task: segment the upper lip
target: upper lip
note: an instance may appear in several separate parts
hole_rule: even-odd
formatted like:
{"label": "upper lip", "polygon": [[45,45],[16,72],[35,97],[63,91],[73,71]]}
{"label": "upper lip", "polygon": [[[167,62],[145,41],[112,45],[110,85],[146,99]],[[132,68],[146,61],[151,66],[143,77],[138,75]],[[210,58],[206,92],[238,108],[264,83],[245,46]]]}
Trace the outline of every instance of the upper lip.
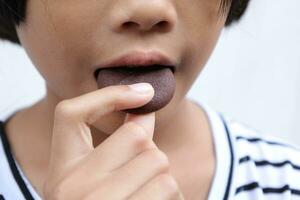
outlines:
{"label": "upper lip", "polygon": [[153,65],[162,65],[171,68],[173,72],[176,71],[176,70],[178,66],[177,62],[173,60],[167,56],[161,53],[156,51],[146,52],[137,51],[133,51],[128,53],[124,54],[117,58],[108,61],[99,65],[97,65],[96,69],[97,69],[95,73],[97,73],[102,69],[106,68],[119,67],[135,67],[133,66],[140,67],[145,67]]}

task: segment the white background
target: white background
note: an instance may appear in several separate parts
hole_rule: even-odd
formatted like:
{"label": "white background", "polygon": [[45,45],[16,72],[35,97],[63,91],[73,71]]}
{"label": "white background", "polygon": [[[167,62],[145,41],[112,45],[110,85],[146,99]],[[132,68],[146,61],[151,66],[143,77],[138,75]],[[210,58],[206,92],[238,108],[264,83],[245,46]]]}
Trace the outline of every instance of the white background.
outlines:
{"label": "white background", "polygon": [[[241,22],[224,31],[212,56],[205,69],[188,94],[189,98],[204,102],[219,111],[223,112],[237,120],[253,127],[267,134],[275,135],[300,145],[300,43],[300,0],[251,0],[250,8]],[[15,110],[33,103],[44,95],[44,82],[22,49],[3,41],[0,46],[0,120],[4,120]]]}

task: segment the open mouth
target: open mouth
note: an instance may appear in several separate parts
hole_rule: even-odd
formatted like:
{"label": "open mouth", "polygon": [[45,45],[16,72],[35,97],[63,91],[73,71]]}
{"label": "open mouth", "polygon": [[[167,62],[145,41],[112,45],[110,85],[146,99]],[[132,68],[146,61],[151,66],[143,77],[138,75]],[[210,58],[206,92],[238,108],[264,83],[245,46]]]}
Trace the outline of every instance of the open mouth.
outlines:
{"label": "open mouth", "polygon": [[98,76],[100,71],[104,69],[108,69],[113,70],[117,72],[125,72],[134,74],[135,73],[143,73],[158,70],[165,68],[169,68],[172,72],[174,75],[175,71],[175,67],[173,66],[169,66],[156,64],[154,65],[150,65],[146,66],[136,65],[113,67],[105,68],[101,68],[97,69],[94,73],[94,77],[97,79]]}

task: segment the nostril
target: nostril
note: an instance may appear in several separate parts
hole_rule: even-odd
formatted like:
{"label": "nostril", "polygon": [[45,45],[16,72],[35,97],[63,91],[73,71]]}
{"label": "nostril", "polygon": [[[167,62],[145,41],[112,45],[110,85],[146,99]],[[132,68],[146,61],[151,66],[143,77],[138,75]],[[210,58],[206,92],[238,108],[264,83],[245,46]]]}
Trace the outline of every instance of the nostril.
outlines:
{"label": "nostril", "polygon": [[123,22],[122,27],[125,29],[129,29],[140,26],[136,23],[131,21],[129,21],[124,23]]}
{"label": "nostril", "polygon": [[155,29],[161,32],[165,32],[169,31],[170,28],[171,30],[171,24],[167,21],[161,21],[155,25]]}
{"label": "nostril", "polygon": [[[122,4],[114,6],[114,9],[109,12],[108,20],[107,22],[113,31],[117,33],[128,32],[126,33],[133,32],[141,33],[150,32],[170,32],[175,26],[178,20],[177,12],[174,5],[173,5],[172,1],[166,1],[159,0],[155,1],[130,1],[130,3],[126,1],[120,1]],[[118,7],[122,5],[124,7]]]}
{"label": "nostril", "polygon": [[168,29],[170,27],[170,23],[169,22],[164,20],[160,20],[159,22],[154,22],[147,24],[140,24],[136,22],[132,21],[128,21],[123,23],[121,28],[124,30],[136,29],[136,28],[145,30],[154,29],[159,31],[163,31]]}
{"label": "nostril", "polygon": [[164,28],[168,26],[168,22],[166,21],[161,21],[155,25],[160,28]]}

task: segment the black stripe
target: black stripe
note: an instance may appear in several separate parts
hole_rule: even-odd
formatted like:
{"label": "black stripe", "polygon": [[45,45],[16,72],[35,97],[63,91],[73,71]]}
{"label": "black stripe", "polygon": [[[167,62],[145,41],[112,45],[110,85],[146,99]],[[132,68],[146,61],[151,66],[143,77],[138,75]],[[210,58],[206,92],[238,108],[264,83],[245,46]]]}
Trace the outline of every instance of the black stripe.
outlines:
{"label": "black stripe", "polygon": [[284,193],[285,191],[289,191],[292,193],[290,194],[299,195],[300,197],[300,190],[290,188],[290,186],[288,185],[286,185],[281,188],[263,188],[263,192],[268,194],[269,193]]}
{"label": "black stripe", "polygon": [[10,145],[5,133],[4,123],[2,122],[0,122],[0,136],[3,144],[3,148],[5,152],[10,168],[15,179],[17,183],[25,198],[25,199],[30,200],[34,200],[23,179],[22,178],[11,153],[11,150]]}
{"label": "black stripe", "polygon": [[0,195],[0,200],[5,200],[4,196],[1,194]]}
{"label": "black stripe", "polygon": [[279,194],[283,193],[287,191],[289,191],[294,195],[299,195],[300,197],[300,190],[294,189],[289,187],[291,186],[287,185],[282,186],[284,187],[278,188],[273,188],[269,187],[261,188],[257,182],[252,182],[252,183],[245,185],[241,186],[237,188],[235,193],[236,195],[242,192],[250,191],[255,189],[260,188],[263,192],[265,194]]}
{"label": "black stripe", "polygon": [[261,138],[249,138],[242,136],[238,136],[237,135],[236,140],[240,141],[238,140],[247,140],[249,142],[254,143],[261,142],[266,143],[270,145],[280,146],[285,147],[291,148],[296,150],[299,151],[300,149],[296,147],[291,145],[278,142],[273,141],[269,141]]}
{"label": "black stripe", "polygon": [[229,128],[228,127],[225,121],[225,120],[221,114],[220,113],[220,118],[221,118],[225,128],[226,132],[229,145],[230,149],[230,154],[231,158],[230,165],[230,169],[228,178],[227,183],[226,190],[224,195],[223,200],[225,200],[229,199],[230,189],[232,180],[233,172],[234,158],[232,142],[230,138]]}
{"label": "black stripe", "polygon": [[238,187],[236,190],[235,194],[237,194],[241,192],[248,191],[258,188],[259,188],[259,184],[256,182],[254,182],[252,183]]}
{"label": "black stripe", "polygon": [[[265,166],[269,165],[275,167],[282,167],[286,165],[290,165],[293,169],[298,170],[300,170],[300,166],[293,164],[291,161],[287,160],[280,162],[271,162],[266,160],[262,160],[260,161],[254,161],[255,165],[259,167],[261,166]],[[241,158],[240,157],[239,162],[240,164],[251,161],[252,160],[253,162],[253,160],[250,156],[246,156]]]}

